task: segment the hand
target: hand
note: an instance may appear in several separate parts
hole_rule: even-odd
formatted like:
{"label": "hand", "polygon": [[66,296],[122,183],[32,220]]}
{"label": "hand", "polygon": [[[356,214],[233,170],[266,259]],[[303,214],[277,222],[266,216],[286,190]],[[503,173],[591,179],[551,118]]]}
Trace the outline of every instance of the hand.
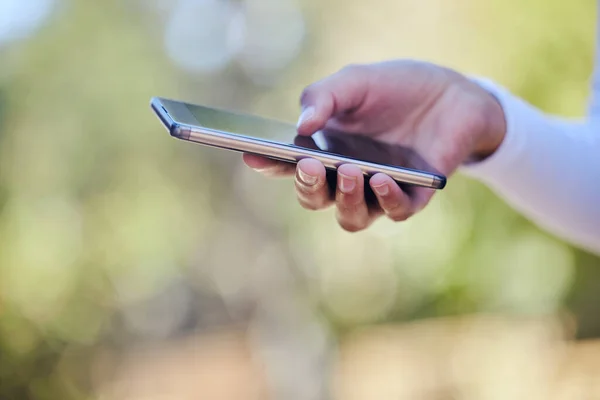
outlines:
{"label": "hand", "polygon": [[[493,96],[476,84],[454,71],[427,63],[411,61],[391,61],[369,65],[352,66],[307,87],[300,98],[303,110],[298,123],[298,135],[311,135],[322,129],[340,131],[349,134],[362,134],[381,141],[412,148],[424,158],[426,162],[442,174],[449,176],[464,162],[484,159],[498,148],[504,137],[506,126],[503,110]],[[340,166],[337,173],[337,187],[335,191],[328,187],[324,165],[313,159],[303,159],[296,165],[245,154],[244,160],[248,166],[269,176],[289,176],[295,174],[295,184],[298,200],[304,208],[315,210],[327,208],[335,203],[337,220],[345,230],[353,232],[367,228],[376,218],[384,214],[395,221],[403,221],[426,206],[434,193],[433,189],[414,187],[408,191],[402,190],[390,177],[378,173],[365,182],[359,167],[348,164]],[[370,206],[365,200],[365,184],[369,185],[375,193],[379,204]]]}

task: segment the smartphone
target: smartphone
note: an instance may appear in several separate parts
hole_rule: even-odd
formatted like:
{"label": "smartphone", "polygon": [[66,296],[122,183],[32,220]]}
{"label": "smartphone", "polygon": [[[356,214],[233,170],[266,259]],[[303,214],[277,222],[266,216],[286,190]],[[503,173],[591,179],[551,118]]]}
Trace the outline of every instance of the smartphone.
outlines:
{"label": "smartphone", "polygon": [[209,146],[241,152],[254,154],[291,163],[295,163],[304,158],[313,158],[319,160],[330,171],[335,171],[339,165],[349,163],[358,166],[367,178],[377,173],[384,173],[400,184],[420,186],[435,189],[443,189],[446,184],[446,177],[438,173],[426,163],[424,159],[411,149],[371,139],[366,136],[333,131],[320,131],[309,137],[298,136],[294,125],[275,120],[156,97],[151,99],[151,107],[171,135],[176,138]]}

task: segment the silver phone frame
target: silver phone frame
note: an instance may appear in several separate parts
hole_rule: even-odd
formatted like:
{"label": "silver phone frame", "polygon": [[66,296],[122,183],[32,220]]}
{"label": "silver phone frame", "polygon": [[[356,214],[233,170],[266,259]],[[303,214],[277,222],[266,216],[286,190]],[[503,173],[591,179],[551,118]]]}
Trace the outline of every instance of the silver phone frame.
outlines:
{"label": "silver phone frame", "polygon": [[184,102],[157,97],[153,97],[150,103],[151,107],[171,135],[176,138],[200,144],[239,152],[255,154],[283,161],[295,163],[304,158],[313,158],[323,163],[326,168],[332,170],[337,169],[340,165],[350,163],[359,167],[364,175],[371,176],[377,173],[384,173],[398,182],[435,189],[444,189],[447,179],[443,176],[396,166],[377,164],[315,150],[280,143],[207,128],[197,125],[197,120],[190,112]]}

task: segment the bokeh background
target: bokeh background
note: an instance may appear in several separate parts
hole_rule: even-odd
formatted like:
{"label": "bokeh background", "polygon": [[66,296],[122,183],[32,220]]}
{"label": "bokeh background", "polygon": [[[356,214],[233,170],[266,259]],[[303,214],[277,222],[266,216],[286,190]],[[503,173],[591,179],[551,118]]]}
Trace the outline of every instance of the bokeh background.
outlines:
{"label": "bokeh background", "polygon": [[575,249],[536,228],[478,183],[457,175],[424,212],[401,225],[382,221],[363,234],[347,234],[337,227],[331,212],[309,213],[296,205],[290,180],[269,180],[244,168],[238,155],[172,140],[149,109],[149,97],[159,95],[292,121],[298,117],[298,96],[304,86],[347,65],[396,58],[419,58],[448,65],[466,73],[491,77],[546,111],[569,116],[584,115],[593,60],[595,0],[359,0],[0,0],[0,399],[304,399],[583,399],[600,397],[600,269],[600,259]]}

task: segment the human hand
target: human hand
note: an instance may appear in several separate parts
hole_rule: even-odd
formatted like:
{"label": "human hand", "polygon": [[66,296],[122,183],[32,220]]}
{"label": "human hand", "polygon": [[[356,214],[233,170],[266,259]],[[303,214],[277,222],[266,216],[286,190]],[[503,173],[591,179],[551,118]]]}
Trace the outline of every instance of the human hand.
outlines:
{"label": "human hand", "polygon": [[[449,176],[465,161],[485,159],[498,148],[504,137],[506,125],[502,108],[492,95],[457,72],[428,63],[402,60],[368,65],[350,66],[306,88],[301,97],[303,111],[298,122],[298,134],[307,136],[323,130],[365,135],[380,141],[413,149],[430,165],[440,173]],[[333,189],[327,183],[325,167],[315,159],[303,159],[295,165],[245,153],[244,160],[248,166],[268,176],[295,176],[295,185],[299,203],[305,208],[313,210],[325,209],[335,204],[337,221],[345,230],[353,232],[365,229],[379,216],[384,215],[395,221],[403,221],[426,206],[436,190],[420,187],[413,187],[403,190],[393,179],[383,174],[376,174],[366,182],[359,167],[349,164],[339,166],[337,173],[337,188]],[[366,202],[365,197],[365,184],[371,187],[376,196],[378,204]]]}

